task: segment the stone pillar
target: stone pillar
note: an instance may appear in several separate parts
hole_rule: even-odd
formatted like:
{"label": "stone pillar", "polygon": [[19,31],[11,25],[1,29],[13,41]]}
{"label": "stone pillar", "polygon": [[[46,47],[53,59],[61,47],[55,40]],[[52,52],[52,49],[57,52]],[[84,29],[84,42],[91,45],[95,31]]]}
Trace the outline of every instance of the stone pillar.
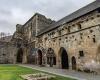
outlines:
{"label": "stone pillar", "polygon": [[47,57],[45,53],[44,57],[45,63],[44,65],[47,66]]}
{"label": "stone pillar", "polygon": [[61,62],[60,57],[57,57],[57,68],[60,68],[61,70]]}
{"label": "stone pillar", "polygon": [[59,46],[56,50],[56,67],[60,69],[61,67],[61,60],[59,52]]}
{"label": "stone pillar", "polygon": [[23,53],[23,59],[22,63],[25,64],[27,63],[27,55],[28,51],[27,48],[24,48]]}
{"label": "stone pillar", "polygon": [[17,58],[18,48],[15,48],[14,52],[13,50],[14,55],[13,60],[13,64],[17,64]]}
{"label": "stone pillar", "polygon": [[17,60],[16,61],[17,56],[16,53],[14,53],[13,58],[13,64],[14,64],[18,63],[16,62]]}

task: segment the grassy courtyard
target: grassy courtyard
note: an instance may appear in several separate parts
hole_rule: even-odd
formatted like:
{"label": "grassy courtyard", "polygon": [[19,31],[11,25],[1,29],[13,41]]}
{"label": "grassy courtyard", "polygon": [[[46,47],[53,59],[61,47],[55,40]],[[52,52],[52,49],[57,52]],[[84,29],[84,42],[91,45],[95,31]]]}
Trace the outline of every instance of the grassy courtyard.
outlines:
{"label": "grassy courtyard", "polygon": [[[23,80],[19,75],[25,74],[36,73],[41,71],[34,70],[29,68],[17,66],[18,65],[0,65],[0,80]],[[64,77],[58,76],[54,79],[51,80],[76,80],[74,79],[66,78]]]}

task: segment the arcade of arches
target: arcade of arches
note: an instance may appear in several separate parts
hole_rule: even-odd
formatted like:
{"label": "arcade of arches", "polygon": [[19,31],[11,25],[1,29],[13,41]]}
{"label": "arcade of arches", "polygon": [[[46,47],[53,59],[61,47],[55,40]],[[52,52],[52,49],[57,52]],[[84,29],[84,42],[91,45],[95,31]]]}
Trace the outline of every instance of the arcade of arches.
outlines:
{"label": "arcade of arches", "polygon": [[[65,48],[63,47],[61,47],[58,54],[59,56],[60,61],[60,65],[62,69],[69,69],[69,57],[67,52]],[[47,66],[51,67],[57,66],[57,57],[53,49],[52,48],[48,48],[46,56],[46,60],[45,58],[46,62],[45,66],[46,65],[49,65]],[[42,51],[43,50],[38,49],[37,52],[37,64],[39,65],[43,65],[43,61],[44,57],[43,55],[44,55]],[[19,63],[23,63],[23,55],[24,57],[23,53],[23,49],[21,48],[19,48],[17,52],[16,62]],[[72,55],[71,62],[72,66],[72,70],[76,70],[77,69],[76,58],[73,56]]]}
{"label": "arcade of arches", "polygon": [[[60,61],[60,65],[61,67],[59,68],[65,69],[69,69],[70,68],[69,65],[69,57],[67,52],[65,48],[63,47],[61,47],[59,51],[59,55],[58,53]],[[58,66],[57,63],[57,57],[53,49],[52,48],[48,48],[45,60],[46,60],[46,62],[45,66],[48,65],[50,67]],[[44,53],[43,54],[42,50],[39,49],[37,52],[37,57],[38,55],[37,60],[37,64],[39,65],[43,65],[43,63],[44,55],[43,57]],[[72,70],[76,70],[77,68],[76,62],[76,58],[73,56],[71,59]]]}

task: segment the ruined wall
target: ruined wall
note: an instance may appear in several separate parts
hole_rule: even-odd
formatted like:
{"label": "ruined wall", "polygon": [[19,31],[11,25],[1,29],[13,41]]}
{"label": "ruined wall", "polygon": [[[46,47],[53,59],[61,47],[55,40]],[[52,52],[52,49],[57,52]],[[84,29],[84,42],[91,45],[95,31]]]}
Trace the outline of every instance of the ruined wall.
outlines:
{"label": "ruined wall", "polygon": [[49,18],[47,18],[43,15],[39,14],[38,16],[37,14],[37,34],[43,31],[47,28],[49,28],[51,24],[55,23],[55,21],[54,21]]}
{"label": "ruined wall", "polygon": [[[24,52],[23,59],[23,63],[27,63],[27,59],[26,61],[27,58],[30,54],[31,50],[35,48],[35,45],[36,37],[35,37],[39,31],[41,31],[51,24],[52,22],[52,20],[48,19],[44,16],[38,13],[36,13],[33,17],[26,22],[22,27],[23,31],[23,34],[21,34],[22,36],[22,41],[21,46],[22,44],[24,48],[23,49],[23,54]],[[18,34],[20,34],[19,32]]]}
{"label": "ruined wall", "polygon": [[5,42],[0,42],[1,43],[2,43],[0,46],[0,63],[5,64],[11,63],[15,63],[16,62],[15,59],[15,53],[16,49],[12,44]]}

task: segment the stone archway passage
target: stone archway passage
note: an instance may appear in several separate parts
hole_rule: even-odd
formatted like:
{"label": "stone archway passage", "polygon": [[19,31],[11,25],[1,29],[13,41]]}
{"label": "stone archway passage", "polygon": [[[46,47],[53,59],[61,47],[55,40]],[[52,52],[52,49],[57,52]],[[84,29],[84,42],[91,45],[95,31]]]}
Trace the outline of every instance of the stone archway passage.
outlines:
{"label": "stone archway passage", "polygon": [[38,50],[38,64],[41,65],[42,65],[42,51],[40,50]]}
{"label": "stone archway passage", "polygon": [[23,51],[21,47],[19,50],[18,48],[17,57],[17,63],[22,63],[23,59]]}
{"label": "stone archway passage", "polygon": [[63,48],[60,49],[61,55],[61,63],[62,69],[69,69],[69,66],[68,55],[65,49]]}
{"label": "stone archway passage", "polygon": [[72,60],[72,70],[76,70],[76,59],[73,55]]}

